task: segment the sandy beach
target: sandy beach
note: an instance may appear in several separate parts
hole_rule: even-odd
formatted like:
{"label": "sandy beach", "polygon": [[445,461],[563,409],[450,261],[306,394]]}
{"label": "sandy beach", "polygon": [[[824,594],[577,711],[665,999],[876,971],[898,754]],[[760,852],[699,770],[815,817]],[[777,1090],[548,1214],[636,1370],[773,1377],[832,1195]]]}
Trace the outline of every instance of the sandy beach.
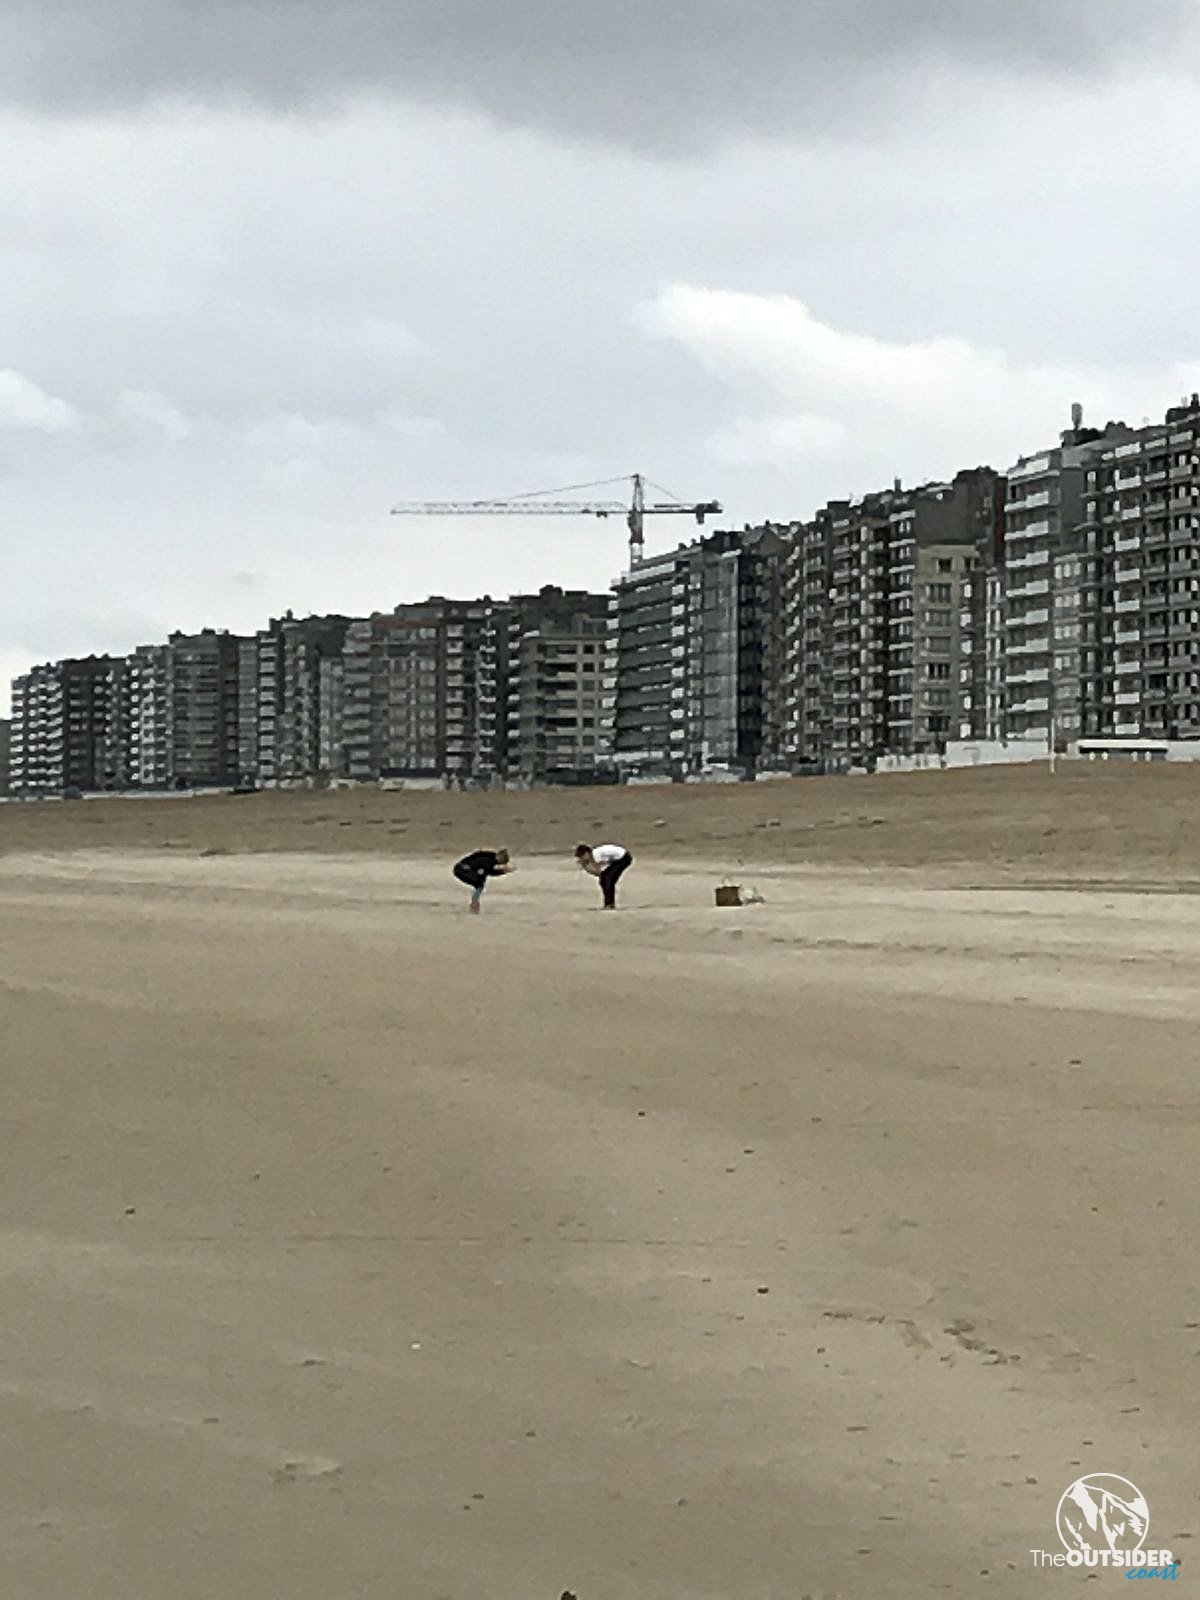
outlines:
{"label": "sandy beach", "polygon": [[[1069,769],[798,782],[750,789],[518,795],[316,795],[0,807],[0,1091],[7,1142],[0,1177],[1,1350],[0,1594],[15,1600],[610,1600],[805,1600],[1052,1594],[1089,1576],[1032,1569],[1030,1548],[1055,1550],[1058,1496],[1085,1469],[1131,1477],[1151,1505],[1151,1539],[1190,1566],[1198,1505],[1200,1091],[1197,1086],[1200,774]],[[637,856],[613,918],[569,859],[574,840],[614,832]],[[521,871],[489,889],[477,920],[447,872],[455,854],[494,841],[514,848]],[[727,877],[755,886],[764,903],[718,911],[712,888]]]}

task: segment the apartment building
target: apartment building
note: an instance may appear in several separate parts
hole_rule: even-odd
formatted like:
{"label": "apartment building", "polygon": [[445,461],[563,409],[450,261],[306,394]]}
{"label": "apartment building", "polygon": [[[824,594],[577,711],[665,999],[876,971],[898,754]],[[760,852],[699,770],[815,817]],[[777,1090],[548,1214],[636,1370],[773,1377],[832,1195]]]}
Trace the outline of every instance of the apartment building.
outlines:
{"label": "apartment building", "polygon": [[115,659],[107,656],[94,656],[38,665],[14,681],[12,693],[11,788],[16,796],[61,796],[75,792],[92,792],[105,787],[110,750],[108,728]]}
{"label": "apartment building", "polygon": [[344,774],[345,762],[331,719],[334,709],[333,693],[343,678],[329,669],[340,664],[351,619],[337,615],[297,619],[290,613],[274,619],[256,635],[253,682],[255,743],[253,769],[264,787],[306,785]]}
{"label": "apartment building", "polygon": [[1200,397],[1196,396],[1167,412],[1163,424],[1141,429],[1092,453],[1086,467],[1079,581],[1080,716],[1084,735],[1200,738]]}
{"label": "apartment building", "polygon": [[609,596],[581,591],[566,591],[550,585],[533,595],[517,596],[490,606],[481,647],[478,687],[477,771],[482,778],[498,772],[507,780],[526,784],[600,782],[612,771],[612,756],[602,703],[607,662]]}
{"label": "apartment building", "polygon": [[167,740],[169,783],[176,788],[225,786],[235,784],[241,775],[239,714],[242,654],[251,641],[222,630],[206,629],[196,634],[174,633],[169,638],[169,713]]}
{"label": "apartment building", "polygon": [[635,775],[678,775],[686,764],[683,698],[685,694],[688,580],[693,547],[681,546],[677,550],[639,562],[614,585],[614,602],[610,618],[609,648],[614,678],[611,710],[613,759],[620,770]]}
{"label": "apartment building", "polygon": [[343,662],[341,726],[347,776],[358,782],[384,777],[461,782],[482,777],[477,727],[479,657],[490,601],[455,601],[435,596],[426,602],[398,606],[394,612],[351,622],[346,631]]}
{"label": "apartment building", "polygon": [[1073,537],[1065,550],[1055,554],[1052,569],[1052,658],[1050,688],[1053,738],[1057,749],[1064,750],[1082,735],[1084,706],[1083,641],[1085,630],[1094,631],[1084,618],[1085,590],[1084,582],[1085,560]]}
{"label": "apartment building", "polygon": [[990,468],[962,471],[951,481],[907,490],[900,484],[857,500],[829,502],[809,523],[796,526],[789,537],[782,594],[787,726],[783,742],[785,765],[792,770],[840,770],[870,766],[881,754],[934,752],[966,728],[973,733],[984,718],[983,664],[986,593],[978,579],[996,552],[1003,482]]}
{"label": "apartment building", "polygon": [[772,523],[763,525],[755,559],[749,564],[743,594],[743,637],[742,694],[757,699],[758,727],[750,732],[757,746],[755,769],[762,774],[786,771],[791,712],[788,704],[786,599],[794,554],[795,524]]}
{"label": "apartment building", "polygon": [[259,781],[260,752],[259,745],[259,638],[255,636],[244,638],[239,642],[237,676],[237,708],[238,742],[237,770],[240,784],[253,785]]}
{"label": "apartment building", "polygon": [[1007,676],[1005,578],[1003,566],[977,567],[964,584],[964,609],[970,607],[973,633],[972,646],[973,716],[968,726],[964,717],[960,736],[1003,742],[1006,738],[1006,680]]}
{"label": "apartment building", "polygon": [[[744,776],[778,768],[786,724],[781,678],[784,656],[783,584],[790,537],[787,527],[769,522],[715,539],[728,540],[720,558],[736,569],[736,646],[723,657],[713,649],[713,626],[719,628],[719,608],[716,618],[707,608],[704,616],[708,683],[703,694],[711,724],[706,731],[706,762],[728,765]],[[723,708],[733,708],[732,725]],[[732,696],[725,685],[737,685]],[[718,607],[727,603],[721,596]]]}
{"label": "apartment building", "polygon": [[717,771],[751,775],[760,763],[763,733],[764,620],[780,585],[779,568],[784,540],[774,527],[719,533],[638,564],[616,583],[610,622],[610,649],[614,681],[611,700],[613,757],[617,767],[628,775],[698,776]]}
{"label": "apartment building", "polygon": [[[1056,655],[1064,657],[1080,619],[1071,615],[1082,545],[1084,479],[1091,460],[1133,438],[1132,430],[1119,423],[1108,423],[1102,431],[1083,427],[1082,408],[1075,406],[1070,429],[1062,434],[1060,445],[1020,459],[1007,473],[1004,567],[1005,583],[1004,649],[1006,668],[1003,738],[1047,741],[1058,715],[1055,703]],[[1057,603],[1056,573],[1067,583],[1062,608]],[[1078,733],[1075,711],[1067,710],[1069,732]],[[1073,682],[1079,680],[1079,662],[1072,661],[1069,675]]]}
{"label": "apartment building", "polygon": [[828,666],[833,656],[833,552],[835,540],[850,523],[850,502],[828,502],[809,522],[793,525],[783,561],[782,605],[784,722],[780,768],[797,771],[821,766],[831,748],[833,739],[833,678]]}
{"label": "apartment building", "polygon": [[126,658],[129,713],[129,746],[127,764],[128,783],[131,788],[150,790],[169,788],[172,775],[172,745],[171,647],[167,645],[143,645]]}
{"label": "apartment building", "polygon": [[122,790],[130,787],[132,751],[132,706],[130,672],[128,658],[115,657],[108,666],[104,692],[104,714],[98,733],[96,759],[98,788],[108,791]]}
{"label": "apartment building", "polygon": [[0,797],[6,797],[10,794],[11,758],[11,723],[9,719],[0,719]]}
{"label": "apartment building", "polygon": [[345,736],[343,716],[345,704],[345,663],[342,655],[330,655],[322,658],[319,663],[317,691],[318,711],[318,759],[320,772],[332,778],[344,778],[349,776],[349,756]]}
{"label": "apartment building", "polygon": [[826,755],[838,768],[857,764],[892,745],[890,732],[894,703],[889,697],[889,662],[899,658],[891,620],[892,538],[902,526],[905,503],[896,493],[868,496],[850,508],[839,507],[830,524],[831,586],[829,596],[829,649],[824,668],[831,680]]}

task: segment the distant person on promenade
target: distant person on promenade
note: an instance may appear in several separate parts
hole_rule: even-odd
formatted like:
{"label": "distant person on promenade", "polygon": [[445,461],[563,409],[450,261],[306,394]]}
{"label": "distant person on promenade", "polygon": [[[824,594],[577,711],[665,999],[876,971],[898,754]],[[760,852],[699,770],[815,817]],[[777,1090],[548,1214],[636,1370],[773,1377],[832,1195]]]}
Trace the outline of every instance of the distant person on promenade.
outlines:
{"label": "distant person on promenade", "polygon": [[607,844],[592,846],[580,844],[576,847],[575,854],[578,865],[585,871],[598,878],[603,898],[602,909],[615,910],[617,882],[633,861],[631,854],[622,844]]}
{"label": "distant person on promenade", "polygon": [[480,914],[482,893],[489,878],[504,875],[514,870],[510,862],[508,849],[494,850],[478,850],[457,861],[452,870],[453,876],[472,891],[468,909],[471,914]]}

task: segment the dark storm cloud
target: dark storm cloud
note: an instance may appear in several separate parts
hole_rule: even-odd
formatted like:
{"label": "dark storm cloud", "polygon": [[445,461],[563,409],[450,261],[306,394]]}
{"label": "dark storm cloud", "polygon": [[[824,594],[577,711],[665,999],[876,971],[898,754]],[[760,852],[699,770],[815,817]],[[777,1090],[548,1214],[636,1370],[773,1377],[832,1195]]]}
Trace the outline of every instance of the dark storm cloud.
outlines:
{"label": "dark storm cloud", "polygon": [[82,0],[7,0],[0,21],[0,95],[15,104],[65,113],[135,107],[165,96],[219,103],[249,101],[276,110],[313,110],[359,96],[386,96],[483,112],[503,124],[646,146],[692,145],[738,129],[766,133],[804,132],[836,115],[840,123],[871,122],[881,107],[897,108],[922,95],[922,70],[935,65],[1067,79],[1152,63],[1177,42],[1195,16],[1194,0],[390,0]]}

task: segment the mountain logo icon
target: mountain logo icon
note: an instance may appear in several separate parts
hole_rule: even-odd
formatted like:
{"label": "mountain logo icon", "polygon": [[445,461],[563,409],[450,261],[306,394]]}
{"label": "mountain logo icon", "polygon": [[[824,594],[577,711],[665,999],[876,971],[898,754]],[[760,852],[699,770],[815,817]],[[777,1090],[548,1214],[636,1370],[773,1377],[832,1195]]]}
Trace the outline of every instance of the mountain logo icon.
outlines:
{"label": "mountain logo icon", "polygon": [[1136,1552],[1145,1549],[1149,1523],[1149,1507],[1138,1487],[1124,1477],[1094,1472],[1078,1479],[1062,1494],[1056,1513],[1057,1531],[1067,1552]]}

